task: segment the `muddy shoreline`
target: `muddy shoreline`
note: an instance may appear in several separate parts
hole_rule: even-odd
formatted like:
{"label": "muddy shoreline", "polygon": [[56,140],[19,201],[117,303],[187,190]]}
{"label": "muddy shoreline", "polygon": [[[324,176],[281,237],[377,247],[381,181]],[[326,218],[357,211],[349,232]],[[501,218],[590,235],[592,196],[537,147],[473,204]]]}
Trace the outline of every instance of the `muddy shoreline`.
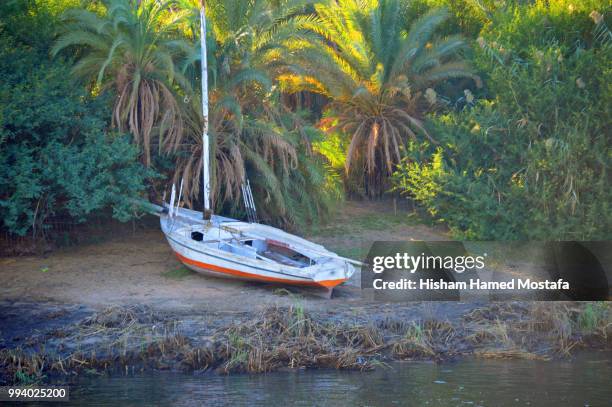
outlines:
{"label": "muddy shoreline", "polygon": [[441,363],[465,357],[548,359],[569,357],[580,349],[612,349],[612,326],[610,322],[610,307],[604,303],[446,303],[374,304],[350,310],[326,311],[305,309],[299,297],[291,297],[291,305],[274,305],[255,311],[162,310],[146,306],[113,306],[100,310],[83,305],[43,302],[0,301],[0,385],[42,383],[76,375],[125,374],[156,370],[225,374],[240,373],[258,373],[287,369],[324,368],[366,370],[384,368],[384,364],[396,360],[430,360]]}
{"label": "muddy shoreline", "polygon": [[[103,240],[64,248],[42,256],[0,258],[0,384],[27,384],[84,375],[119,374],[155,370],[171,370],[202,373],[257,373],[284,369],[325,368],[365,370],[382,367],[392,360],[430,360],[441,362],[467,357],[547,359],[565,357],[582,348],[610,349],[612,338],[612,312],[610,303],[490,302],[431,302],[377,303],[363,296],[358,273],[351,281],[336,288],[331,300],[273,285],[209,278],[193,273],[181,265],[172,254],[157,224],[139,226],[129,233],[110,233],[103,228]],[[396,210],[387,202],[348,202],[330,224],[298,233],[342,255],[361,259],[372,241],[448,240],[445,230],[422,224],[412,211]]]}

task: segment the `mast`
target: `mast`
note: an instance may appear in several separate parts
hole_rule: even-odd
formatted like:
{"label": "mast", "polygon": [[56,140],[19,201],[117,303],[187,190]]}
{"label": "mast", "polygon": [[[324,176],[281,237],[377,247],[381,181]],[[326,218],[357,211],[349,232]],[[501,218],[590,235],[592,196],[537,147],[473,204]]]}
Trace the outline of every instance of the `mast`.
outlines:
{"label": "mast", "polygon": [[210,161],[209,146],[208,123],[208,87],[207,68],[206,31],[205,0],[201,0],[200,13],[200,19],[201,25],[200,30],[201,52],[201,75],[202,97],[203,129],[203,178],[203,190],[204,208],[203,213],[204,219],[210,219],[212,212],[210,206]]}

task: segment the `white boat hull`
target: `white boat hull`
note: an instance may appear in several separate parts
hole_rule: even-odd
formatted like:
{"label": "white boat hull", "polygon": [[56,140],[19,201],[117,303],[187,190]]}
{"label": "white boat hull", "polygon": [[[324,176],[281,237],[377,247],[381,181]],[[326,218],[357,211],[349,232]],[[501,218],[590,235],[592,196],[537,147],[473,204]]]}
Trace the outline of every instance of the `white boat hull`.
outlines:
{"label": "white boat hull", "polygon": [[[206,225],[199,219],[200,213],[180,208],[177,217],[162,216],[161,221],[162,229],[175,255],[185,266],[197,272],[217,277],[265,282],[270,283],[324,288],[330,290],[348,280],[353,274],[355,270],[353,266],[321,246],[269,226],[245,223],[222,217],[213,217],[212,224]],[[291,249],[307,258],[312,264],[287,265],[262,257],[255,248],[247,245],[249,242],[254,245],[261,244],[275,245],[287,250]],[[201,240],[194,240],[194,234]]]}

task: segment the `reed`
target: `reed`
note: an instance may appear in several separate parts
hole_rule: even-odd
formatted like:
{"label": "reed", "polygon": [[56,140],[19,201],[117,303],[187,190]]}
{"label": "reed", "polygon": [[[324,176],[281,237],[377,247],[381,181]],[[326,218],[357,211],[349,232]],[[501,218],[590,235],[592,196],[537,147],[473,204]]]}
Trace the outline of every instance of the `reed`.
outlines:
{"label": "reed", "polygon": [[[285,368],[322,368],[367,370],[386,365],[385,361],[397,359],[431,359],[439,361],[463,355],[487,358],[546,360],[555,356],[565,357],[581,347],[611,347],[610,305],[603,303],[520,303],[492,304],[474,309],[458,320],[448,321],[431,318],[424,320],[408,320],[388,317],[378,320],[367,315],[347,317],[342,322],[311,314],[298,299],[289,307],[272,306],[256,314],[252,313],[202,334],[197,330],[187,328],[175,319],[162,317],[146,307],[109,307],[73,325],[24,339],[18,348],[0,350],[0,384],[27,384],[43,382],[53,375],[130,373],[147,369],[190,371],[214,370],[222,374],[267,372]],[[209,318],[201,322],[209,325]]]}

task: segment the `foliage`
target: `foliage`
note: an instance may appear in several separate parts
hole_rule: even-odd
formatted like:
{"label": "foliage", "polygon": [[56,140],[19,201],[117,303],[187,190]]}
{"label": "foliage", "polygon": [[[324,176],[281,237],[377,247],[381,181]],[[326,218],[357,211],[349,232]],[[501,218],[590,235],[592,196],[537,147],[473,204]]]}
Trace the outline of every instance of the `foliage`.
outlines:
{"label": "foliage", "polygon": [[[531,0],[347,0],[331,1],[287,0],[208,0],[208,63],[211,151],[214,155],[213,196],[216,210],[240,215],[240,185],[248,173],[261,217],[289,227],[322,218],[339,198],[341,180],[353,191],[376,197],[389,189],[389,176],[393,173],[393,188],[419,202],[434,218],[446,222],[459,237],[486,239],[608,239],[610,230],[609,151],[612,33],[609,28],[610,5],[600,0]],[[5,227],[14,232],[41,231],[48,216],[68,215],[82,221],[90,212],[112,206],[118,218],[130,216],[129,198],[139,195],[148,172],[136,163],[139,159],[186,182],[188,203],[197,205],[200,198],[202,120],[199,59],[199,0],[103,0],[9,0],[0,3],[0,207]],[[299,111],[297,101],[316,92],[324,114]],[[49,49],[59,56],[71,55],[76,62],[48,58]],[[108,122],[133,140],[112,132]],[[71,82],[70,69],[82,82]]]}
{"label": "foliage", "polygon": [[491,22],[491,14],[501,10],[505,10],[508,4],[514,0],[505,1],[493,0],[413,0],[404,2],[406,16],[409,21],[413,21],[422,15],[433,9],[446,8],[449,10],[450,18],[440,26],[440,32],[445,35],[449,35],[453,33],[460,32],[465,36],[469,38],[476,38],[479,34],[483,27]]}
{"label": "foliage", "polygon": [[65,49],[80,46],[82,54],[72,69],[73,74],[89,82],[95,80],[95,85],[103,90],[110,88],[115,92],[115,103],[112,115],[113,123],[122,131],[131,131],[137,144],[142,144],[144,153],[143,160],[148,166],[151,161],[151,145],[156,140],[160,150],[165,143],[181,137],[183,126],[181,110],[174,87],[178,85],[187,90],[190,86],[177,67],[176,62],[186,46],[176,35],[178,23],[185,17],[185,12],[170,11],[171,1],[146,0],[131,2],[124,0],[108,0],[104,2],[106,11],[101,15],[93,11],[78,9],[68,10],[64,15],[63,32],[51,50],[54,55]]}
{"label": "foliage", "polygon": [[397,0],[364,1],[346,0],[315,5],[317,19],[304,24],[320,37],[317,41],[295,43],[293,52],[299,78],[288,78],[288,87],[325,94],[331,100],[329,120],[338,121],[330,130],[339,129],[351,135],[351,142],[347,154],[346,169],[364,180],[368,196],[380,195],[386,189],[387,177],[401,158],[401,152],[408,137],[417,138],[417,134],[431,138],[422,126],[421,114],[425,108],[421,94],[423,90],[447,79],[461,77],[474,77],[468,65],[459,58],[459,52],[467,45],[459,35],[436,39],[434,32],[449,15],[445,9],[433,10],[408,25],[401,12],[401,2]]}
{"label": "foliage", "polygon": [[493,17],[495,22],[482,30],[476,63],[485,74],[491,99],[479,101],[475,107],[431,117],[430,132],[436,135],[442,147],[415,145],[395,174],[395,185],[421,203],[437,218],[448,223],[459,237],[478,239],[604,239],[610,238],[609,139],[612,71],[610,67],[611,47],[600,39],[603,21],[597,22],[588,6],[576,7],[564,2],[521,5]]}
{"label": "foliage", "polygon": [[[303,1],[280,2],[275,8],[267,1],[239,1],[235,2],[209,2],[211,27],[207,40],[210,114],[209,131],[212,137],[211,150],[214,157],[212,198],[218,210],[224,209],[235,213],[241,206],[241,185],[248,173],[259,212],[264,219],[289,226],[299,225],[306,221],[315,222],[329,211],[338,197],[339,188],[334,177],[329,175],[321,159],[313,154],[311,148],[312,138],[320,138],[320,132],[303,120],[300,115],[289,111],[279,101],[279,95],[272,85],[276,74],[283,71],[284,65],[278,58],[277,51],[293,36]],[[175,182],[184,179],[188,203],[199,198],[202,163],[202,136],[201,97],[195,92],[186,108],[186,130],[184,138],[175,140],[173,151],[177,158]],[[199,80],[194,64],[200,60],[199,38],[195,37],[195,43],[185,62],[185,70],[195,81]]]}
{"label": "foliage", "polygon": [[[60,60],[49,61],[45,48],[36,48],[36,43],[49,44],[51,39],[33,35],[40,26],[39,35],[49,25],[48,14],[40,13],[35,24],[31,25],[29,33],[8,30],[0,35],[0,213],[5,230],[22,235],[30,231],[34,236],[45,232],[47,217],[68,215],[78,221],[83,221],[89,213],[111,207],[115,217],[124,221],[135,214],[131,199],[138,196],[143,189],[144,178],[149,174],[136,162],[137,151],[123,136],[107,134],[107,102],[104,98],[92,99],[68,78],[69,65]],[[20,42],[37,38],[35,43]]]}
{"label": "foliage", "polygon": [[612,320],[612,309],[608,303],[604,302],[589,302],[584,307],[578,317],[576,323],[581,330],[586,333],[595,333],[596,330],[602,326],[607,328]]}

